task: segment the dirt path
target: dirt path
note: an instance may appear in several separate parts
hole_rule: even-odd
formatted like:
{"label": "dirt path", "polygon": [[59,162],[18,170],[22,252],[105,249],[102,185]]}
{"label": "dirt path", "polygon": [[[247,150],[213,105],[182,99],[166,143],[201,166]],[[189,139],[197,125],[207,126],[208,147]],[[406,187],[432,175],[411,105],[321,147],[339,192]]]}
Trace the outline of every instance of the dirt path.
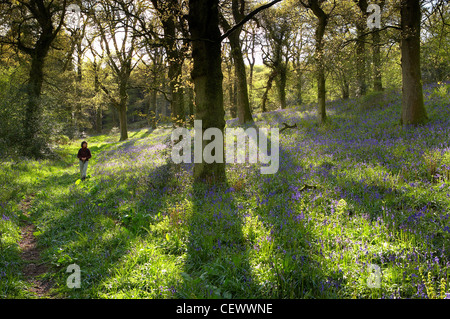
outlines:
{"label": "dirt path", "polygon": [[[29,222],[24,222],[26,223],[21,229],[22,238],[19,244],[22,251],[21,257],[25,264],[23,270],[23,274],[26,280],[31,285],[30,292],[38,298],[53,298],[49,293],[52,286],[51,282],[41,280],[38,276],[47,273],[48,267],[41,260],[40,252],[36,245],[37,241],[35,236],[33,234],[36,230],[35,225]],[[20,208],[25,216],[29,216],[29,211],[35,194],[30,194],[20,202]]]}

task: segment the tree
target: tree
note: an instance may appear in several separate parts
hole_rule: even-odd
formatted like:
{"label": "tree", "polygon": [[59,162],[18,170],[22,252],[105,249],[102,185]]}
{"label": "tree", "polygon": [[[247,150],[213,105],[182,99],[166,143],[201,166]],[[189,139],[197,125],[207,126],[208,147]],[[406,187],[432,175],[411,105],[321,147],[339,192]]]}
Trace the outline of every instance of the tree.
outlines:
{"label": "tree", "polygon": [[400,4],[401,20],[401,57],[402,75],[402,104],[401,125],[415,125],[423,123],[427,120],[427,114],[424,106],[420,64],[420,37],[421,11],[420,0],[402,0]]}
{"label": "tree", "polygon": [[423,12],[425,16],[422,28],[425,32],[422,32],[422,42],[421,46],[422,52],[422,75],[424,83],[442,82],[450,80],[450,66],[448,62],[448,58],[450,55],[450,4],[442,0],[436,2],[434,6],[428,6],[424,8]]}
{"label": "tree", "polygon": [[[191,74],[194,86],[196,109],[196,119],[202,121],[202,137],[205,130],[209,128],[216,128],[223,132],[225,126],[223,100],[223,93],[222,84],[223,76],[221,68],[221,46],[219,24],[218,0],[189,0],[189,13],[188,17],[189,29],[192,42],[192,48],[193,68]],[[201,181],[205,179],[209,179],[215,182],[223,181],[225,177],[225,168],[224,161],[211,163],[206,163],[202,157],[202,162],[194,164],[194,180]],[[207,143],[202,140],[203,144],[201,148],[202,154]],[[214,152],[222,151],[221,157],[224,158],[223,144],[221,149]]]}
{"label": "tree", "polygon": [[[189,0],[189,8],[188,21],[192,51],[193,66],[191,74],[194,85],[196,110],[195,108],[195,118],[202,121],[202,127],[201,132],[202,136],[206,129],[211,128],[215,128],[223,132],[225,125],[223,99],[223,90],[222,86],[223,76],[221,68],[221,42],[233,32],[237,30],[259,12],[282,0],[275,0],[267,4],[260,6],[245,16],[240,22],[236,24],[223,34],[220,34],[219,25],[219,21],[218,0]],[[219,183],[224,181],[225,177],[224,150],[223,145],[220,150],[215,149],[214,157],[223,159],[210,163],[206,163],[202,155],[202,161],[194,164],[194,181],[201,181],[208,180],[214,183]],[[207,144],[202,138],[202,144],[200,148],[202,154]]]}
{"label": "tree", "polygon": [[357,96],[361,96],[365,95],[367,90],[366,81],[366,48],[365,50],[366,40],[367,11],[368,5],[367,0],[354,0],[358,7],[358,15],[356,19],[357,38],[356,45],[356,58],[357,84],[357,90],[356,92]]}
{"label": "tree", "polygon": [[[254,122],[251,114],[248,91],[247,82],[246,69],[243,56],[242,45],[240,37],[242,26],[228,36],[230,42],[231,54],[234,64],[237,83],[237,115],[241,124]],[[232,0],[232,15],[236,24],[244,18],[245,4],[246,4],[245,0]],[[231,27],[224,15],[220,13],[220,24],[225,32],[231,29]]]}
{"label": "tree", "polygon": [[248,24],[251,25],[247,28],[246,33],[244,40],[245,47],[244,50],[248,65],[249,65],[249,80],[248,82],[249,86],[249,90],[248,94],[249,98],[250,108],[254,107],[254,92],[253,94],[254,86],[253,81],[254,77],[253,75],[254,71],[254,67],[256,62],[255,52],[257,33],[257,26],[254,22]]}
{"label": "tree", "polygon": [[[135,50],[137,35],[132,31],[136,29],[137,21],[134,17],[139,14],[139,6],[132,7],[136,10],[134,15],[129,14],[129,12],[124,11],[111,0],[104,0],[98,4],[96,12],[93,12],[93,17],[101,39],[100,43],[108,58],[108,64],[111,68],[116,79],[117,87],[117,92],[112,92],[101,83],[98,83],[110,100],[112,105],[119,113],[120,135],[120,141],[128,140],[127,118],[128,96],[128,82],[132,71],[139,61],[133,61],[133,55]],[[118,34],[122,35],[121,39],[118,38]]]}
{"label": "tree", "polygon": [[187,47],[183,44],[178,48],[177,33],[178,29],[182,28],[181,24],[177,22],[181,15],[181,6],[178,0],[170,0],[166,1],[156,0],[151,0],[163,28],[164,36],[160,39],[166,51],[168,63],[168,76],[170,92],[170,99],[172,116],[175,125],[182,125],[185,121],[184,98],[183,99],[184,91],[182,81],[182,70],[183,62]]}
{"label": "tree", "polygon": [[44,72],[43,72],[45,60],[57,35],[63,26],[66,7],[66,0],[56,2],[54,1],[47,2],[43,0],[19,0],[14,2],[8,2],[2,3],[1,9],[2,19],[2,25],[8,25],[9,27],[5,36],[1,36],[0,42],[16,47],[23,53],[27,55],[31,61],[27,88],[26,92],[28,97],[23,124],[23,153],[28,156],[37,158],[42,156],[42,151],[45,143],[40,136],[41,116],[41,111],[40,100],[44,78]]}
{"label": "tree", "polygon": [[326,88],[325,84],[326,80],[325,76],[324,45],[324,38],[326,27],[327,27],[330,15],[336,4],[335,0],[332,8],[329,13],[325,13],[322,7],[324,0],[308,0],[307,2],[300,0],[301,4],[306,8],[310,9],[313,12],[317,19],[317,23],[315,33],[315,55],[316,67],[317,85],[318,107],[318,113],[319,123],[324,123],[326,120]]}
{"label": "tree", "polygon": [[[373,80],[373,87],[374,91],[383,91],[382,81],[381,56],[381,37],[380,30],[375,27],[372,34],[372,45],[373,65],[373,69],[374,73]],[[383,8],[386,0],[382,0],[378,3],[382,12]]]}
{"label": "tree", "polygon": [[[267,47],[264,53],[263,62],[264,64],[273,70],[269,76],[266,91],[267,92],[270,88],[274,79],[275,81],[281,110],[286,108],[286,86],[289,57],[289,50],[292,32],[292,17],[290,17],[286,9],[272,10],[264,11],[263,22],[264,20],[263,26],[266,31]],[[263,102],[265,107],[265,103],[267,96],[266,92]]]}

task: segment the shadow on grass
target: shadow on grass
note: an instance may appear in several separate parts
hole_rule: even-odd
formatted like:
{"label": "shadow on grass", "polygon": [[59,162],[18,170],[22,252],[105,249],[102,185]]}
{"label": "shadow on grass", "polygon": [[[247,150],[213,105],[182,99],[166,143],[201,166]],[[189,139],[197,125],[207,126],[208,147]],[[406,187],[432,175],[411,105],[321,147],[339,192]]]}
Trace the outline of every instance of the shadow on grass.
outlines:
{"label": "shadow on grass", "polygon": [[[219,187],[212,187],[205,184],[194,185],[192,197],[193,211],[188,221],[189,232],[187,258],[184,267],[184,279],[178,295],[187,298],[313,298],[317,297],[332,298],[336,296],[335,284],[343,278],[338,274],[325,271],[313,255],[319,254],[319,242],[293,211],[291,205],[291,191],[286,177],[291,174],[293,159],[280,147],[280,171],[272,177],[240,175],[242,179],[255,178],[256,185],[252,185],[251,189],[238,187],[227,182]],[[261,193],[253,193],[261,185]],[[256,124],[245,127],[253,127],[257,129]],[[267,148],[271,149],[270,140]]]}
{"label": "shadow on grass", "polygon": [[[257,206],[254,213],[266,229],[270,230],[270,235],[263,240],[256,243],[255,249],[262,252],[269,244],[271,248],[270,257],[266,259],[266,265],[274,275],[262,297],[279,298],[336,298],[338,289],[344,282],[342,274],[323,268],[322,260],[323,256],[321,245],[322,241],[312,232],[308,212],[303,211],[297,204],[298,196],[305,198],[318,194],[321,190],[313,190],[307,189],[296,180],[292,178],[301,167],[285,148],[280,143],[279,152],[279,169],[277,173],[272,175],[261,175],[255,188],[260,190],[257,201]],[[286,131],[281,134],[295,134],[294,131]],[[303,189],[300,194],[298,189]]]}
{"label": "shadow on grass", "polygon": [[249,262],[249,248],[242,232],[243,220],[232,195],[225,181],[224,185],[214,186],[197,183],[193,186],[191,199],[192,203],[192,212],[187,220],[188,226],[188,240],[187,255],[183,271],[183,281],[178,288],[178,296],[182,298],[252,298],[251,292],[255,290],[255,284],[252,279]]}
{"label": "shadow on grass", "polygon": [[[123,290],[135,288],[152,297],[154,287],[148,287],[145,282],[131,284],[132,279],[127,278],[127,274],[120,274],[119,279],[120,283],[113,284],[111,289],[105,286],[104,282],[118,275],[124,257],[130,254],[136,241],[143,241],[148,235],[148,225],[157,219],[164,218],[159,213],[165,211],[170,189],[167,185],[173,178],[169,163],[153,168],[149,176],[129,177],[118,171],[114,179],[103,176],[95,176],[76,185],[78,173],[67,173],[47,177],[42,183],[45,187],[39,195],[38,203],[32,216],[39,228],[38,243],[44,250],[44,260],[52,266],[49,275],[56,284],[57,291],[68,297],[83,298],[98,298],[99,294],[106,295],[110,289],[120,294]],[[70,263],[78,263],[82,272],[82,289],[67,289],[66,282],[68,275],[65,271]],[[127,186],[131,184],[141,192],[139,201]]]}

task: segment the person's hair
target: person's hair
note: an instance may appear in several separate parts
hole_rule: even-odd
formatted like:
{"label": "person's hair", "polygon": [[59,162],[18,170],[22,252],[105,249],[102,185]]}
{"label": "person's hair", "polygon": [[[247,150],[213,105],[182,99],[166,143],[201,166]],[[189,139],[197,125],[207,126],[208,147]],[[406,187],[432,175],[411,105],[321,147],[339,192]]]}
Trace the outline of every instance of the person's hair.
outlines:
{"label": "person's hair", "polygon": [[86,140],[85,142],[84,140],[81,144],[81,147],[83,147],[83,144],[87,144]]}

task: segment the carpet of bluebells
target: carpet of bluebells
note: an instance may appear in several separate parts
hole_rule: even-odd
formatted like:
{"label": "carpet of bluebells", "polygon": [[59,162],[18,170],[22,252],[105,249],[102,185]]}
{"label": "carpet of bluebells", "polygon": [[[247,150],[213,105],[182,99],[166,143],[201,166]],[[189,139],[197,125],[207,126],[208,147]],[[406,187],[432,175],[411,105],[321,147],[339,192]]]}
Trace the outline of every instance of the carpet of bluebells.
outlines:
{"label": "carpet of bluebells", "polygon": [[[430,121],[424,126],[405,128],[400,126],[400,94],[395,91],[373,94],[361,99],[327,102],[328,124],[317,125],[315,106],[309,105],[254,115],[258,127],[283,127],[282,123],[298,125],[280,133],[280,169],[275,175],[260,175],[260,164],[226,163],[227,183],[219,186],[193,185],[192,164],[174,164],[170,159],[170,129],[142,130],[131,132],[129,141],[117,142],[117,135],[92,136],[87,139],[93,156],[88,171],[89,179],[79,182],[75,156],[79,141],[60,147],[60,161],[28,161],[7,165],[0,179],[11,192],[2,201],[0,208],[2,239],[0,269],[0,292],[3,297],[20,296],[25,285],[17,270],[21,262],[17,257],[18,225],[23,217],[18,212],[16,199],[27,193],[36,193],[29,217],[37,227],[36,234],[43,259],[51,266],[46,278],[53,282],[54,292],[69,298],[450,298],[450,85],[442,83],[425,87],[425,103]],[[74,262],[81,267],[81,289],[68,289],[66,267]],[[238,127],[236,120],[228,120],[227,127]]]}

